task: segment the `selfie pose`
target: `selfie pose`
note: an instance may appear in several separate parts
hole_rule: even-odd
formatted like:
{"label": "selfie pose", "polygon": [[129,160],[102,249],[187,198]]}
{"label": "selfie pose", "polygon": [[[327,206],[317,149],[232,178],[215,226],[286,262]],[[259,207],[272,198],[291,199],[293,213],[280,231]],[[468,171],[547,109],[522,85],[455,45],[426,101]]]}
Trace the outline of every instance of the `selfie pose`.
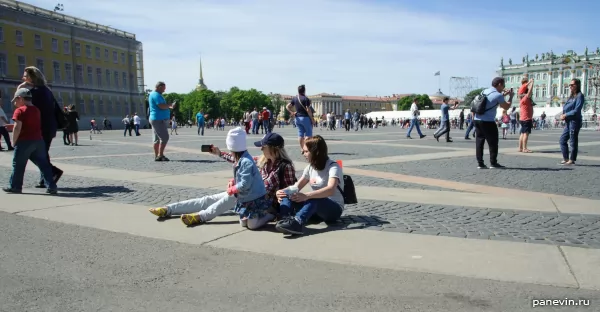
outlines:
{"label": "selfie pose", "polygon": [[[150,212],[159,217],[168,217],[174,215],[181,215],[181,219],[184,224],[190,226],[205,223],[226,212],[244,204],[239,204],[240,196],[232,196],[229,191],[237,185],[237,189],[245,188],[257,194],[261,194],[261,186],[265,191],[264,202],[265,206],[253,210],[244,215],[241,220],[246,218],[245,225],[250,229],[257,229],[275,218],[279,205],[275,195],[276,190],[292,185],[296,180],[294,167],[284,148],[284,139],[276,133],[270,133],[260,141],[254,143],[256,147],[260,147],[263,153],[258,160],[258,166],[260,170],[261,183],[253,176],[254,170],[238,170],[235,178],[231,180],[228,186],[228,191],[171,204],[164,207],[150,209]],[[238,138],[235,144],[228,138],[228,147],[233,153],[221,152],[218,148],[208,145],[202,146],[203,150],[235,164],[233,169],[240,167],[239,160],[245,153],[251,160],[254,167],[254,161],[246,151],[245,142],[245,131],[240,128],[230,130],[230,134],[235,133]],[[243,149],[242,156],[238,157],[239,153],[234,151]],[[250,167],[245,157],[243,166]],[[237,180],[246,179],[243,186]],[[244,137],[242,141],[241,137],[240,130]],[[262,198],[258,203],[259,207],[262,202]]]}

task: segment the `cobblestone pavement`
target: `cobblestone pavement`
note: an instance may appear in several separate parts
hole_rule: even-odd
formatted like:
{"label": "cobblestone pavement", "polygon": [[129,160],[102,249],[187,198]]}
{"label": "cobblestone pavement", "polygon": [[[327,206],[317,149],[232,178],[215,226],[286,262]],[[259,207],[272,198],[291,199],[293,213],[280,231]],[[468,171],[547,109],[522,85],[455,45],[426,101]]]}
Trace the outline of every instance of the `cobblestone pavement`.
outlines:
{"label": "cobblestone pavement", "polygon": [[[335,226],[342,228],[364,228],[383,231],[471,238],[516,241],[540,244],[554,244],[600,248],[600,216],[485,209],[467,207],[428,205],[382,201],[360,201],[358,205],[348,205],[342,218]],[[477,170],[473,168],[474,156],[379,165],[364,166],[365,169],[488,185],[599,199],[596,181],[600,181],[600,162],[582,161],[580,166],[566,168],[557,165],[556,159],[515,155],[500,155],[500,161],[510,168],[503,170]],[[232,169],[229,164],[202,153],[170,153],[171,163],[154,163],[148,148],[136,144],[148,140],[150,133],[143,133],[142,137],[128,137],[124,139],[120,134],[107,132],[99,139],[83,141],[81,147],[69,147],[56,143],[51,150],[52,157],[85,157],[59,160],[59,162],[118,169],[180,174],[226,170]],[[158,185],[147,183],[79,177],[64,175],[59,184],[60,196],[97,199],[154,207],[214,193],[212,189]],[[377,154],[373,146],[361,144],[352,145],[351,141],[387,140],[395,137],[389,134],[402,129],[396,128],[373,130],[367,135],[341,135],[338,131],[333,139],[347,141],[348,145],[330,144],[330,150],[336,159],[351,159],[348,155],[335,155],[336,151],[354,153],[359,158],[436,153],[435,149],[377,146],[389,150],[385,155]],[[355,185],[432,190],[449,190],[441,188],[357,175],[352,175]],[[193,148],[212,142],[222,142],[226,132],[208,133],[211,137],[199,138],[190,134],[194,130],[180,131],[182,135],[173,137],[174,146]],[[432,140],[404,140],[399,142],[414,145],[443,145]],[[24,187],[32,187],[39,177],[35,172],[27,172]],[[0,180],[9,181],[10,169],[0,170]],[[547,140],[537,145],[548,145],[554,138],[550,136],[540,137],[540,141]],[[590,156],[594,156],[595,146],[581,148]],[[130,156],[116,157],[89,157],[85,156],[118,155],[135,154]],[[293,129],[287,129],[286,137],[293,136]],[[131,142],[135,144],[116,144],[111,141]],[[463,142],[461,146],[471,146],[472,140]],[[295,152],[296,142],[292,142],[289,148]],[[258,155],[258,149],[251,149],[253,154]],[[302,159],[298,152],[294,159]],[[257,139],[249,138],[249,143]],[[298,168],[298,176],[303,168]]]}
{"label": "cobblestone pavement", "polygon": [[468,207],[425,205],[406,203],[378,201],[362,201],[357,205],[347,206],[341,223],[350,227],[363,227],[368,229],[417,234],[446,236],[479,239],[501,240],[542,244],[549,244],[595,248],[600,248],[600,215],[580,215],[502,210],[472,208]]}
{"label": "cobblestone pavement", "polygon": [[[499,162],[508,168],[500,170],[477,170],[475,156],[401,163],[361,166],[365,169],[456,181],[475,184],[479,184],[524,190],[595,199],[600,199],[600,191],[597,186],[600,179],[600,162],[582,162],[576,166],[570,167],[560,166],[557,159],[538,157],[527,157],[512,155],[499,155]],[[489,159],[485,161],[489,166]]]}

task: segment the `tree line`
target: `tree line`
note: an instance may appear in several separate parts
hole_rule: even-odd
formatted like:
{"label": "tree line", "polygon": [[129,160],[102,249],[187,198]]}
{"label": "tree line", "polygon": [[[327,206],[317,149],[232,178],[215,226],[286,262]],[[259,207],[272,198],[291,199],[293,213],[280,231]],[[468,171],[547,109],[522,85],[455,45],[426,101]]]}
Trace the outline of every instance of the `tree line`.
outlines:
{"label": "tree line", "polygon": [[[167,103],[172,103],[177,101],[173,112],[177,120],[194,120],[196,113],[201,112],[208,115],[208,119],[220,117],[227,119],[231,119],[240,120],[246,111],[256,108],[260,111],[263,107],[267,107],[275,116],[279,114],[280,107],[286,103],[280,95],[276,94],[266,94],[255,89],[243,90],[233,86],[229,91],[215,91],[207,89],[203,90],[195,90],[188,93],[167,93],[163,94]],[[284,113],[289,119],[289,113],[284,109]],[[151,90],[145,90],[148,95]],[[148,105],[147,100],[146,96],[146,105]]]}

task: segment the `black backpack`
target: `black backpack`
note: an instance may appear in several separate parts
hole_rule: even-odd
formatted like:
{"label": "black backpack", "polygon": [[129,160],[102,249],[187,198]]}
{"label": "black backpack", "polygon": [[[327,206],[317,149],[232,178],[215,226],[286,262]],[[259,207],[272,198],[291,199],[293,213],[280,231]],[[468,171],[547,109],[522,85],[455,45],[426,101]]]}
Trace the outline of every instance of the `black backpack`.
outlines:
{"label": "black backpack", "polygon": [[[344,204],[357,204],[358,202],[354,184],[352,178],[348,175],[343,175],[344,183],[344,189],[340,188],[339,183],[337,187],[344,199]],[[334,163],[336,162],[331,161]]]}
{"label": "black backpack", "polygon": [[[483,91],[475,97],[471,103],[471,112],[472,112],[478,115],[482,115],[483,114],[487,111],[492,109],[496,107],[497,106],[494,106],[488,109],[486,109],[487,102],[487,96],[490,94],[485,95]],[[498,91],[493,91],[489,94],[493,93]]]}

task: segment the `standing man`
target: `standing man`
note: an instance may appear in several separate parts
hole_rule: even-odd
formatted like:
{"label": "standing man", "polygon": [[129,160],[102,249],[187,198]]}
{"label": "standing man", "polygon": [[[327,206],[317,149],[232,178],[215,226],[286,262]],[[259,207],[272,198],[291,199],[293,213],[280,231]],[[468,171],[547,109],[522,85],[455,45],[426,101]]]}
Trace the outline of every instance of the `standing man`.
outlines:
{"label": "standing man", "polygon": [[[460,113],[459,116],[459,128],[460,130],[464,130],[465,115],[464,114],[464,108],[463,108]],[[455,101],[455,106],[459,105],[458,104],[458,100],[456,103]]]}
{"label": "standing man", "polygon": [[141,123],[141,119],[138,115],[137,113],[134,113],[133,121],[134,123],[134,129],[137,137],[141,135],[139,131]]}
{"label": "standing man", "polygon": [[453,107],[449,107],[448,103],[449,101],[449,97],[445,97],[441,106],[441,125],[439,129],[434,133],[434,137],[439,143],[439,139],[442,135],[446,135],[446,142],[454,142],[450,138],[449,134],[450,130],[450,126],[449,111],[450,109],[454,110],[458,106],[458,102],[455,103]]}
{"label": "standing man", "polygon": [[253,111],[251,112],[252,126],[252,134],[258,134],[259,126],[259,114],[256,107],[255,107]]}
{"label": "standing man", "polygon": [[531,99],[534,79],[529,80],[528,82],[526,78],[522,82],[522,86],[519,88],[518,95],[520,99],[520,123],[521,127],[519,141],[519,152],[527,153],[531,153],[531,150],[527,149],[527,145],[528,139],[533,127],[533,103]]}
{"label": "standing man", "polygon": [[154,145],[153,145],[155,157],[155,161],[169,161],[169,159],[163,155],[169,138],[169,134],[168,130],[170,117],[170,111],[173,107],[173,105],[167,103],[162,95],[166,89],[166,84],[160,80],[155,86],[155,90],[149,96],[149,106],[150,114],[149,119],[153,132],[153,139]]}
{"label": "standing man", "polygon": [[[511,105],[514,94],[513,89],[505,90],[505,80],[501,77],[495,77],[492,82],[492,87],[482,91],[486,98],[485,103],[485,110],[483,114],[474,114],[474,120],[476,135],[476,157],[478,164],[478,169],[488,169],[483,160],[483,152],[485,143],[487,140],[489,151],[491,164],[489,168],[505,168],[501,165],[497,161],[499,139],[498,134],[498,127],[495,122],[495,118],[497,113],[497,108],[508,109]],[[509,99],[507,103],[504,97],[509,94]]]}
{"label": "standing man", "polygon": [[267,107],[263,107],[263,111],[261,112],[262,116],[263,127],[266,135],[267,134],[270,132],[270,124],[271,114]]}
{"label": "standing man", "polygon": [[351,121],[351,114],[349,109],[348,108],[344,114],[344,126],[346,130],[346,131],[350,131]]}
{"label": "standing man", "polygon": [[[196,114],[196,118],[197,128],[198,135],[204,135],[205,123],[205,117],[203,113],[201,111]],[[246,126],[246,130],[247,132],[247,128]]]}
{"label": "standing man", "polygon": [[360,115],[357,108],[353,116],[354,128],[355,131],[358,131],[359,125]]}
{"label": "standing man", "polygon": [[420,124],[419,126],[420,120],[419,121],[420,112],[418,106],[418,100],[419,99],[415,98],[411,106],[411,114],[412,118],[411,120],[409,129],[406,135],[407,139],[412,139],[410,135],[414,127],[416,127],[418,133],[421,139],[427,136],[423,135],[420,129]]}
{"label": "standing man", "polygon": [[[312,137],[313,128],[314,120],[313,116],[313,112],[310,99],[306,95],[305,85],[300,85],[298,88],[298,95],[292,98],[291,102],[287,104],[286,108],[290,113],[291,117],[295,117],[295,122],[298,129],[298,140],[302,151],[304,148],[304,142],[306,138]],[[294,106],[294,110],[290,109]]]}

